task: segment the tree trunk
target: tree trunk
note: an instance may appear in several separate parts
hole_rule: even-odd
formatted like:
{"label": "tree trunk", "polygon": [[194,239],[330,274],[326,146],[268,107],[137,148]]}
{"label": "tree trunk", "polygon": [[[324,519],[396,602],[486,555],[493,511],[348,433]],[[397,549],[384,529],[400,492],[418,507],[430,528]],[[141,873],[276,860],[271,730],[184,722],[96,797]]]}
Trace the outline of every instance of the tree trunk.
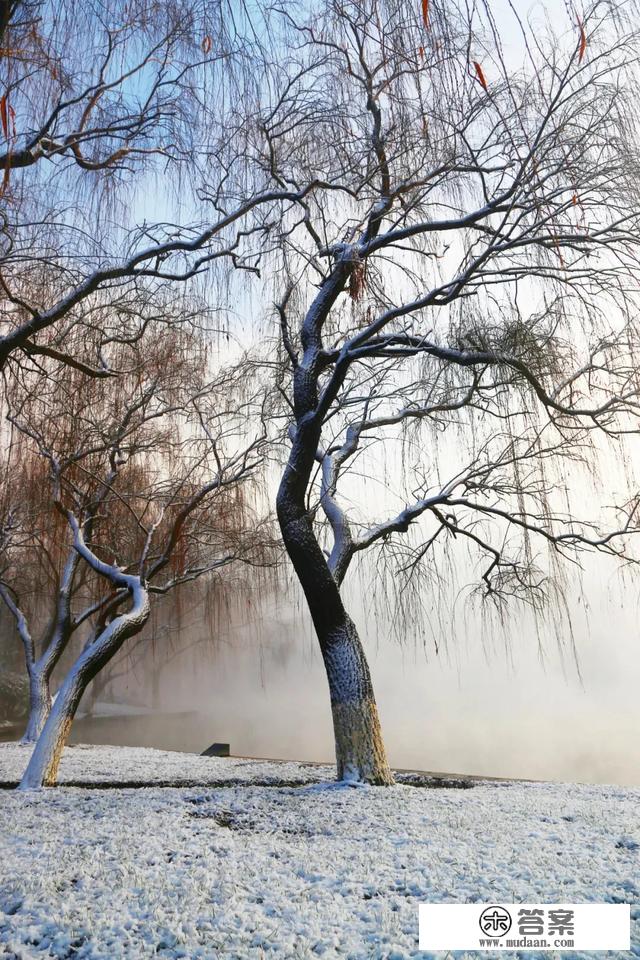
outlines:
{"label": "tree trunk", "polygon": [[83,672],[77,663],[67,676],[55,699],[46,722],[37,742],[27,768],[20,784],[19,790],[36,789],[43,786],[55,786],[57,779],[57,774],[62,752],[67,741],[75,714],[87,681],[83,680]]}
{"label": "tree trunk", "polygon": [[148,619],[150,611],[148,591],[136,577],[126,577],[133,601],[130,610],[118,616],[106,626],[97,638],[84,649],[67,674],[58,692],[19,787],[21,791],[56,785],[59,764],[79,703],[88,684],[121,647],[125,640],[140,632]]}
{"label": "tree trunk", "polygon": [[26,729],[22,739],[22,743],[32,743],[37,741],[49,715],[52,703],[49,685],[49,679],[45,672],[34,666],[29,669],[29,714]]}
{"label": "tree trunk", "polygon": [[389,785],[394,782],[387,761],[380,723],[369,670],[363,648],[354,624],[345,612],[343,625],[321,639],[320,644],[329,684],[335,740],[337,775],[339,780],[364,782],[381,785]]}
{"label": "tree trunk", "polygon": [[289,481],[293,472],[290,465],[285,471],[277,499],[278,516],[285,545],[306,596],[320,646],[328,679],[333,719],[338,779],[390,786],[394,781],[387,761],[371,678],[365,654],[355,626],[345,611],[338,585],[327,565],[326,559],[315,537],[310,519],[304,507],[290,491]]}

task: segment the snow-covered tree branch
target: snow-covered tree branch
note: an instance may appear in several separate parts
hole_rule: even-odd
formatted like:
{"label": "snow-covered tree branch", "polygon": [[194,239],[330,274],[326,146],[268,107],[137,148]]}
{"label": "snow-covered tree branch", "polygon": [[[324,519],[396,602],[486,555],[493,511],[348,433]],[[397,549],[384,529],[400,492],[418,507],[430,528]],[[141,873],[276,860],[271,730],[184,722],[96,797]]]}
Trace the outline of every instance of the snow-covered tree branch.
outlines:
{"label": "snow-covered tree branch", "polygon": [[[340,774],[385,784],[389,779],[366,657],[339,590],[354,557],[375,545],[395,555],[407,576],[429,562],[445,535],[490,557],[479,576],[489,594],[531,598],[545,585],[530,542],[538,538],[561,559],[589,548],[627,557],[630,537],[639,529],[636,490],[611,488],[611,512],[580,518],[582,503],[566,503],[564,472],[580,461],[594,467],[598,454],[636,434],[639,405],[637,298],[629,279],[640,269],[640,166],[635,133],[638,36],[630,20],[612,18],[610,4],[593,2],[580,23],[541,39],[521,23],[521,58],[507,62],[490,6],[434,5],[426,25],[416,4],[332,3],[316,4],[308,20],[284,8],[283,30],[297,54],[275,72],[274,130],[291,109],[306,111],[307,126],[291,134],[289,151],[264,157],[276,180],[297,186],[313,179],[331,183],[332,192],[316,191],[303,203],[303,222],[281,233],[282,293],[277,304],[291,447],[278,495],[278,513],[286,548],[305,592],[328,673]],[[358,474],[380,478],[381,494],[353,509]],[[389,462],[401,490],[384,493],[381,472]],[[426,536],[414,533],[419,519]]]}
{"label": "snow-covered tree branch", "polygon": [[[129,372],[111,381],[111,395],[93,379],[79,374],[74,392],[53,383],[43,396],[40,378],[34,378],[37,389],[22,395],[15,393],[11,420],[22,441],[22,454],[29,452],[48,468],[48,493],[34,518],[25,513],[24,528],[31,519],[33,534],[25,548],[43,564],[45,560],[35,531],[46,522],[55,526],[48,550],[68,556],[51,587],[55,626],[47,630],[42,653],[37,653],[15,599],[24,569],[25,546],[12,557],[10,540],[6,546],[1,595],[16,618],[32,674],[47,685],[42,701],[30,720],[29,731],[39,738],[23,786],[30,787],[55,783],[57,766],[74,715],[87,685],[131,637],[142,632],[155,600],[187,583],[217,575],[232,562],[259,564],[272,562],[269,530],[253,513],[248,491],[258,480],[263,458],[262,394],[260,384],[247,379],[246,369],[221,368],[213,374],[195,338],[169,333],[146,340],[144,353],[136,343],[121,350]],[[52,707],[48,687],[53,669],[75,633],[82,638],[80,651],[63,676]]]}

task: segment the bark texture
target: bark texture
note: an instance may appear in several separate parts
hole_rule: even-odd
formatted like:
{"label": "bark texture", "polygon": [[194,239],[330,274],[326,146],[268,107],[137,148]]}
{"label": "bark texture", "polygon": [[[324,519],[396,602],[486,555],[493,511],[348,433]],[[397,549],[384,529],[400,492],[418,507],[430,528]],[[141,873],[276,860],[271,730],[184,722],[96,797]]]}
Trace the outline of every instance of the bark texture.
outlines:
{"label": "bark texture", "polygon": [[[316,538],[304,503],[295,495],[300,476],[290,461],[282,478],[277,501],[278,517],[286,548],[305,594],[321,649],[329,684],[335,739],[337,774],[340,780],[356,780],[379,785],[391,785],[394,781],[387,761],[369,668],[357,630],[345,610],[338,585]],[[296,445],[294,441],[292,457],[296,456]]]}
{"label": "bark texture", "polygon": [[59,764],[79,703],[88,684],[121,647],[125,640],[139,632],[149,618],[150,608],[148,592],[140,583],[135,583],[133,577],[128,577],[133,602],[130,610],[118,616],[88,645],[72,667],[59,690],[43,729],[39,737],[20,785],[19,790],[27,790],[56,785]]}
{"label": "bark texture", "polygon": [[62,752],[66,743],[75,714],[88,680],[84,679],[85,670],[75,669],[66,679],[59,691],[43,729],[38,739],[26,771],[20,785],[20,789],[34,789],[44,786],[55,786],[57,779],[57,774]]}
{"label": "bark texture", "polygon": [[345,615],[345,626],[332,637],[326,638],[321,647],[329,683],[336,750],[337,775],[339,780],[355,780],[380,785],[391,785],[394,781],[387,762],[380,723],[369,670],[362,646],[355,627],[351,620]]}
{"label": "bark texture", "polygon": [[29,714],[26,729],[22,739],[22,743],[29,743],[36,742],[42,731],[50,712],[52,703],[49,682],[49,675],[47,671],[37,669],[37,667],[32,667],[29,671]]}

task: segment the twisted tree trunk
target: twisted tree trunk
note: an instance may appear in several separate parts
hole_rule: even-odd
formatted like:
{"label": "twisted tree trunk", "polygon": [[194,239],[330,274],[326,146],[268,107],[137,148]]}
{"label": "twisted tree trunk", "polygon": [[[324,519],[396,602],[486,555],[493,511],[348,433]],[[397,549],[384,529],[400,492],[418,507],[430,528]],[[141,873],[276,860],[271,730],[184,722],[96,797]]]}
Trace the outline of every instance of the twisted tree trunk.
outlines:
{"label": "twisted tree trunk", "polygon": [[147,621],[150,611],[148,590],[134,577],[121,577],[127,583],[132,599],[132,607],[126,612],[116,617],[87,645],[70,670],[58,692],[19,787],[20,791],[55,785],[60,761],[79,703],[88,684],[121,647],[125,640],[139,632]]}
{"label": "twisted tree trunk", "polygon": [[292,456],[281,481],[277,501],[278,517],[285,545],[306,597],[320,646],[328,679],[333,720],[338,780],[364,781],[371,784],[390,785],[394,780],[387,761],[371,678],[365,654],[355,626],[345,610],[338,585],[328,566],[326,559],[314,534],[311,520],[297,493],[299,477],[295,464],[297,448],[294,442]]}
{"label": "twisted tree trunk", "polygon": [[21,790],[35,789],[45,786],[55,786],[57,779],[57,774],[60,761],[80,699],[88,681],[84,679],[83,671],[73,668],[60,689],[39,737],[19,788]]}

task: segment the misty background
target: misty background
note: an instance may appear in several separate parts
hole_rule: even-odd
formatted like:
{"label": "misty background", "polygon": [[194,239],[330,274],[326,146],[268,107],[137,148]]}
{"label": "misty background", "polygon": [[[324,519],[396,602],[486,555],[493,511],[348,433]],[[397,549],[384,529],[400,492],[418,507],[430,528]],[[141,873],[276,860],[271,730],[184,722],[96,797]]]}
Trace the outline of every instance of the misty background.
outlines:
{"label": "misty background", "polygon": [[[503,622],[480,602],[470,603],[463,587],[474,578],[462,569],[460,583],[443,595],[425,594],[409,616],[387,606],[381,581],[366,570],[351,575],[345,591],[346,605],[357,625],[369,659],[389,758],[393,766],[452,773],[640,785],[637,745],[640,728],[640,661],[637,629],[640,593],[637,579],[608,558],[586,556],[583,574],[567,572],[565,611],[542,618],[531,610],[513,609]],[[189,595],[164,623],[160,615],[120,672],[82,708],[104,715],[106,704],[119,704],[126,717],[119,722],[76,723],[73,739],[146,745],[200,752],[215,741],[229,742],[232,754],[332,762],[334,750],[327,684],[317,644],[298,585],[285,573],[280,577],[266,577],[251,590],[222,582],[217,614],[212,615],[207,598]],[[504,28],[505,58],[516,57],[518,32],[507,0],[499,0],[494,9]],[[0,647],[15,650],[14,668],[20,668],[20,644],[11,623],[0,620]],[[148,204],[156,214],[162,201],[151,189],[135,214],[142,221]],[[575,29],[563,0],[547,3],[548,11],[566,19],[568,32]],[[237,302],[237,332],[254,313],[246,299]],[[585,492],[585,512],[598,491]]]}
{"label": "misty background", "polygon": [[[636,746],[640,724],[640,659],[637,654],[638,588],[609,559],[591,556],[581,580],[569,583],[570,629],[564,624],[555,637],[552,625],[525,611],[513,611],[503,624],[492,624],[489,612],[459,596],[437,614],[437,627],[425,630],[425,621],[403,622],[400,642],[391,611],[379,610],[375,592],[354,576],[348,600],[367,647],[391,765],[451,773],[640,785]],[[153,708],[153,715],[128,715],[119,723],[78,724],[74,739],[149,745],[200,752],[215,741],[229,742],[232,754],[332,762],[333,748],[328,692],[319,650],[296,585],[285,581],[268,584],[243,598],[231,591],[225,613],[211,620],[204,601],[191,600],[180,613],[179,639],[174,641],[170,661],[163,667],[162,639],[146,639],[141,658],[108,686],[96,710],[104,713],[103,701]],[[436,654],[435,644],[448,619],[455,636],[441,636]]]}

